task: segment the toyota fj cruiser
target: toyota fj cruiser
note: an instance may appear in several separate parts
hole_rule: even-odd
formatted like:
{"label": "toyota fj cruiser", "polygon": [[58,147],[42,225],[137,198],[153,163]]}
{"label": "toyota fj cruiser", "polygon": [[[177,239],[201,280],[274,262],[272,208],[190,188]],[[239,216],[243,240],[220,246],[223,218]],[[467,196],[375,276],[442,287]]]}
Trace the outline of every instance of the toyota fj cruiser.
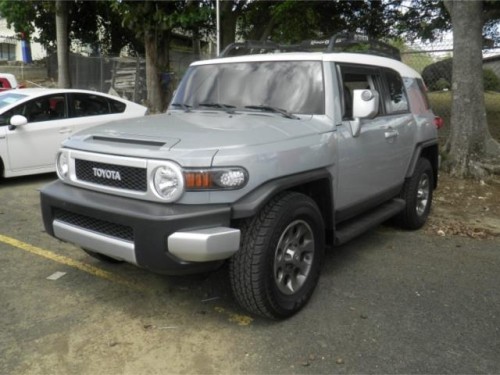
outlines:
{"label": "toyota fj cruiser", "polygon": [[[429,106],[421,75],[398,60],[399,52],[386,44],[365,38],[340,35],[324,41],[312,41],[292,46],[263,42],[236,43],[228,47],[220,58],[192,63],[182,80],[166,113],[94,127],[72,136],[63,143],[56,161],[59,180],[41,189],[41,207],[46,231],[56,238],[78,245],[91,255],[102,260],[125,261],[155,272],[174,275],[210,271],[228,262],[232,290],[238,302],[252,313],[276,319],[289,317],[306,305],[317,284],[325,248],[341,244],[392,217],[406,229],[419,229],[428,217],[434,189],[437,185],[438,158],[437,121]],[[355,45],[357,52],[344,52],[345,47]]]}

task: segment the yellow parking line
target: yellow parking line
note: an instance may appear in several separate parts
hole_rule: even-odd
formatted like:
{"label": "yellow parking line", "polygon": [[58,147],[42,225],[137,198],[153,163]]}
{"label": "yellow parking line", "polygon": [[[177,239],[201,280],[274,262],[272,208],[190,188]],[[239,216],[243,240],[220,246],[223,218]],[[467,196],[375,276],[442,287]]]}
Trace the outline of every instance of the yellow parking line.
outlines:
{"label": "yellow parking line", "polygon": [[[45,258],[67,266],[72,267],[92,275],[127,287],[137,291],[147,292],[147,289],[139,285],[112,273],[85,263],[73,259],[65,256],[59,255],[51,251],[37,247],[10,237],[6,236],[0,234],[0,242],[4,243],[11,246]],[[251,325],[253,318],[243,315],[233,313],[223,308],[217,306],[213,309],[218,313],[227,316],[230,322],[235,323],[239,326],[246,326]]]}
{"label": "yellow parking line", "polygon": [[109,272],[85,263],[73,259],[65,256],[59,255],[51,251],[43,249],[10,237],[5,236],[0,234],[0,241],[11,246],[24,250],[31,253],[48,259],[64,265],[69,266],[90,274],[125,286],[137,290],[143,290],[138,285],[128,280]]}

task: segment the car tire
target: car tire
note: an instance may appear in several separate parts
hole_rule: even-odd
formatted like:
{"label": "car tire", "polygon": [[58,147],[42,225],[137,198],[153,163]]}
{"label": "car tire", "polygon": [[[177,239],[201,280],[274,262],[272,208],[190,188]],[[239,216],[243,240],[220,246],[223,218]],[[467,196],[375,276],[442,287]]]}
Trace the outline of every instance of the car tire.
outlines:
{"label": "car tire", "polygon": [[323,218],[315,202],[306,195],[293,192],[284,192],[273,199],[254,217],[245,221],[241,227],[242,233],[240,250],[231,258],[229,267],[231,286],[236,299],[242,307],[255,314],[273,319],[283,319],[291,316],[304,307],[313,293],[319,278],[325,243]]}
{"label": "car tire", "polygon": [[420,158],[417,163],[416,167],[412,176],[406,180],[400,197],[406,202],[406,207],[397,218],[398,223],[403,229],[415,230],[421,228],[425,223],[430,212],[432,202],[434,185],[434,176],[432,167],[428,159]]}
{"label": "car tire", "polygon": [[101,254],[87,249],[83,249],[87,254],[96,259],[103,262],[108,263],[116,264],[123,263],[124,261]]}

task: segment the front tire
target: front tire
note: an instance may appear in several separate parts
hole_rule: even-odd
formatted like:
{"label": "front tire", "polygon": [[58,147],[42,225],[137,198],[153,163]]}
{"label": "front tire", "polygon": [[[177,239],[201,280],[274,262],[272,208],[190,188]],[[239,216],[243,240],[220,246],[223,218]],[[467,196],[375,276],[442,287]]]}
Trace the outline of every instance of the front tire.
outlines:
{"label": "front tire", "polygon": [[255,217],[245,221],[241,228],[242,234],[240,250],[230,259],[230,276],[233,293],[239,304],[254,314],[274,319],[282,319],[291,316],[304,307],[312,295],[318,281],[324,252],[324,225],[322,216],[315,202],[310,198],[302,194],[293,192],[285,192],[272,199]]}
{"label": "front tire", "polygon": [[403,228],[413,230],[421,228],[425,223],[430,212],[432,202],[434,185],[434,176],[432,167],[428,159],[420,158],[413,174],[405,183],[402,191],[401,196],[406,202],[405,210],[397,217],[399,223]]}

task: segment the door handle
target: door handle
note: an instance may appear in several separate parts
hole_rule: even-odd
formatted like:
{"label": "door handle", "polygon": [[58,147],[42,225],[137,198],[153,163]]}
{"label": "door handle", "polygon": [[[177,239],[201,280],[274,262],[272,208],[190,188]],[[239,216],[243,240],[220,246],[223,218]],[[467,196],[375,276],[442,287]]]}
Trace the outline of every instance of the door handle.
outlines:
{"label": "door handle", "polygon": [[71,133],[72,129],[71,131],[71,128],[61,128],[59,131],[60,134]]}
{"label": "door handle", "polygon": [[391,128],[388,128],[385,132],[384,134],[386,139],[389,139],[397,137],[399,134],[400,133],[396,130]]}

